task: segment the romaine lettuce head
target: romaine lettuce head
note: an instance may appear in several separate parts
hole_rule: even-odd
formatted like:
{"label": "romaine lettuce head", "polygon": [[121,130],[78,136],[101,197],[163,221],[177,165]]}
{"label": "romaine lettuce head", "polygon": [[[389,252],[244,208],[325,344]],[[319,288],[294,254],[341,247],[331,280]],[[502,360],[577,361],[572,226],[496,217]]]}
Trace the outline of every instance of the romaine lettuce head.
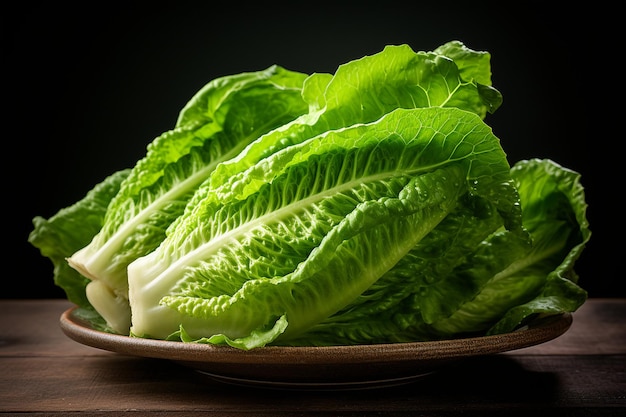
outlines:
{"label": "romaine lettuce head", "polygon": [[510,174],[510,168],[498,139],[476,114],[455,108],[425,108],[421,109],[396,109],[374,122],[330,131],[276,152],[238,176],[236,188],[204,190],[205,198],[183,217],[154,252],[131,263],[128,269],[133,335],[142,337],[200,339],[213,343],[227,343],[247,349],[295,337],[342,309],[379,280],[452,213],[459,213],[466,204],[473,214],[488,217],[479,233],[489,233],[503,227],[522,238],[527,236],[521,225],[518,194]]}
{"label": "romaine lettuce head", "polygon": [[586,292],[578,286],[574,266],[591,235],[586,218],[586,205],[580,175],[549,160],[533,159],[510,166],[500,142],[484,120],[502,104],[502,96],[491,84],[490,55],[453,40],[429,52],[415,52],[408,45],[387,46],[379,53],[339,65],[335,74],[301,74],[274,65],[266,70],[218,78],[199,91],[180,113],[175,128],[156,138],[134,168],[115,174],[94,188],[84,199],[47,220],[37,217],[29,240],[53,261],[56,281],[94,324],[107,331],[141,337],[229,345],[245,350],[268,345],[327,345],[432,340],[512,331],[536,317],[574,311],[586,300]]}
{"label": "romaine lettuce head", "polygon": [[450,42],[434,52],[416,52],[406,45],[388,46],[380,53],[341,65],[335,74],[305,74],[289,71],[275,65],[266,70],[223,77],[209,83],[193,97],[181,112],[175,128],[159,136],[149,145],[147,155],[137,163],[108,207],[102,227],[90,243],[68,257],[69,265],[91,280],[87,288],[87,298],[114,330],[127,334],[130,321],[126,267],[135,259],[149,253],[160,244],[168,227],[174,227],[178,217],[187,209],[192,209],[203,195],[194,193],[203,181],[210,181],[213,186],[223,186],[237,174],[282,148],[333,129],[374,121],[396,108],[454,107],[470,111],[483,118],[501,104],[501,94],[491,86],[489,53],[473,51],[459,42]]}

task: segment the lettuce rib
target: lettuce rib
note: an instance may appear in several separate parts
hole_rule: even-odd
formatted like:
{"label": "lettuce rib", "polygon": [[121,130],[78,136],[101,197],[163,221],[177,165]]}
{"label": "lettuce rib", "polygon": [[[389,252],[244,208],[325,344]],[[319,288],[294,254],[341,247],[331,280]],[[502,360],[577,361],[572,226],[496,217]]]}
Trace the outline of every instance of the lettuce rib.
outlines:
{"label": "lettuce rib", "polygon": [[285,123],[305,112],[308,108],[301,96],[301,86],[307,75],[272,66],[266,70],[219,78],[209,83],[194,96],[181,112],[175,128],[161,135],[148,145],[146,156],[137,163],[123,183],[107,209],[102,228],[90,243],[68,258],[69,265],[91,280],[96,288],[87,291],[89,301],[104,317],[112,328],[121,333],[127,333],[130,325],[128,299],[127,265],[135,259],[152,251],[164,238],[166,229],[183,213],[188,201],[202,182],[206,180],[217,164],[236,155],[247,144],[265,132]]}

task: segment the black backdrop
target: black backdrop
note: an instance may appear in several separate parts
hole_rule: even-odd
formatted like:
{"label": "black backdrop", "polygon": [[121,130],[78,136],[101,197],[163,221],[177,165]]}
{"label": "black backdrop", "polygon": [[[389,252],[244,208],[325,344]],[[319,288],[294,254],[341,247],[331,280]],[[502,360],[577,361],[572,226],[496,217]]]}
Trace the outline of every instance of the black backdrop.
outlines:
{"label": "black backdrop", "polygon": [[374,6],[363,2],[299,3],[292,5],[229,3],[219,7],[182,2],[166,7],[100,6],[92,3],[86,8],[64,8],[58,4],[21,6],[2,16],[2,58],[4,70],[3,130],[5,187],[3,216],[9,232],[5,245],[10,273],[3,276],[2,298],[64,297],[63,292],[52,283],[52,264],[27,242],[34,215],[48,217],[79,199],[98,182],[116,170],[133,166],[143,155],[148,142],[173,126],[181,108],[201,86],[218,76],[263,69],[273,64],[304,72],[334,72],[339,64],[381,51],[385,45],[407,43],[415,50],[431,50],[452,39],[462,40],[469,48],[489,51],[492,56],[493,85],[503,93],[503,106],[487,119],[512,162],[533,157],[549,158],[581,173],[589,204],[588,215],[593,235],[576,268],[591,296],[625,295],[617,275],[621,245],[617,242],[622,228],[615,194],[604,190],[618,185],[623,175],[617,173],[617,154],[604,144],[617,140],[600,134],[598,125],[619,124],[597,116],[597,94],[612,77],[604,70],[600,41],[590,36],[587,27],[596,25],[594,12],[569,10],[566,16],[560,11],[500,2],[502,6],[482,6],[482,11],[454,5],[423,7],[415,4],[409,8],[385,0]]}

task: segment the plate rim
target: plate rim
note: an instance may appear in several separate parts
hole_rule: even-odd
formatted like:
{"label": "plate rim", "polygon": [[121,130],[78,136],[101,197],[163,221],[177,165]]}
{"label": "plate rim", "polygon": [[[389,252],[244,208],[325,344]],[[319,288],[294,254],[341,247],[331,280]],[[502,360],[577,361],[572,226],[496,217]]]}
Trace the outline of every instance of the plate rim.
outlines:
{"label": "plate rim", "polygon": [[309,365],[357,364],[371,362],[388,362],[450,360],[474,356],[500,353],[537,345],[554,339],[565,333],[570,327],[573,321],[573,315],[567,312],[534,321],[527,326],[509,333],[485,336],[479,336],[431,341],[329,346],[269,346],[246,350],[239,349],[228,346],[139,338],[105,332],[92,328],[87,321],[80,318],[74,313],[81,307],[73,306],[62,313],[59,320],[60,326],[65,335],[80,344],[122,354],[194,363],[214,363],[282,365],[291,358],[300,364]]}

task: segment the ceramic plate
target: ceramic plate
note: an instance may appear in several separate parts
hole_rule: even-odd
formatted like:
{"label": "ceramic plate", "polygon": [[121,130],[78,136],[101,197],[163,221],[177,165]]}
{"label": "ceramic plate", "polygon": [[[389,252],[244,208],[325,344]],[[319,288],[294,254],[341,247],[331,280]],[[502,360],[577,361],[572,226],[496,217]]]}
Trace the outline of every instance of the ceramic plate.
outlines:
{"label": "ceramic plate", "polygon": [[425,342],[323,347],[265,347],[245,351],[230,347],[137,338],[106,333],[94,329],[77,315],[75,307],[64,312],[60,318],[61,328],[68,337],[81,344],[122,354],[170,360],[191,368],[221,382],[275,388],[300,389],[358,389],[403,384],[435,371],[443,366],[468,357],[500,353],[544,343],[566,333],[572,322],[572,316],[568,313],[537,321],[522,329],[507,334]]}

